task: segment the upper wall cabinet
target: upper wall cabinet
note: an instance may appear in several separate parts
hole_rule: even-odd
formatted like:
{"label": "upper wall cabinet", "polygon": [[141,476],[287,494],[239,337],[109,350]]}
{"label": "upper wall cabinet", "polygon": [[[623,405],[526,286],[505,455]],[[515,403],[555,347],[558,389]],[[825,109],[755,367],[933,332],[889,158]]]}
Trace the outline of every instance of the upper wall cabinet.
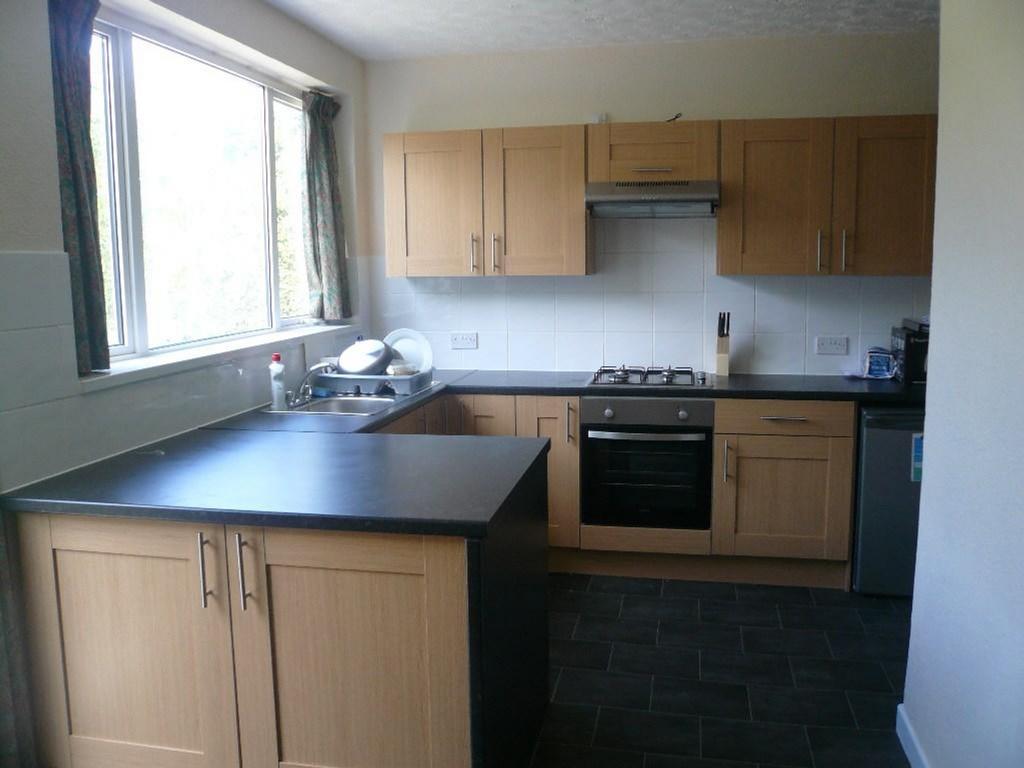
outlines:
{"label": "upper wall cabinet", "polygon": [[384,167],[386,274],[390,276],[586,275],[585,138],[584,126],[551,127],[503,129],[386,135],[383,143]]}
{"label": "upper wall cabinet", "polygon": [[840,272],[862,275],[923,275],[931,272],[935,181],[936,117],[932,115],[842,118],[836,120],[835,145],[835,172],[833,218],[834,256]]}
{"label": "upper wall cabinet", "polygon": [[588,182],[718,180],[718,146],[719,130],[717,121],[696,121],[692,122],[652,123],[611,123],[587,125],[588,161],[587,178]]}
{"label": "upper wall cabinet", "polygon": [[585,137],[583,125],[549,127],[492,129],[483,131],[483,190],[484,230],[486,235],[484,273],[498,275],[586,275]]}
{"label": "upper wall cabinet", "polygon": [[936,117],[928,115],[824,119],[723,121],[722,126],[722,187],[719,213],[717,270],[719,274],[800,274],[929,275],[933,223]]}
{"label": "upper wall cabinet", "polygon": [[480,257],[483,228],[481,171],[482,155],[480,130],[427,133],[392,134],[383,137],[384,166],[386,268],[388,276],[466,276],[480,273]]}
{"label": "upper wall cabinet", "polygon": [[828,243],[831,215],[834,120],[828,119],[722,121],[722,172],[717,244],[718,274],[812,274],[829,272]]}

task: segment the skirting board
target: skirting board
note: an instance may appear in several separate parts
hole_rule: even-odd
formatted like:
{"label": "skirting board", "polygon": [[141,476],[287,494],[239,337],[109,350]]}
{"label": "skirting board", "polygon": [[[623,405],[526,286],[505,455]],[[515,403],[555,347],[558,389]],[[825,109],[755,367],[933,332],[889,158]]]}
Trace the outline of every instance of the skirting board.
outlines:
{"label": "skirting board", "polygon": [[549,570],[556,572],[574,572],[587,574],[779,585],[849,589],[849,563],[842,562],[810,560],[698,555],[679,555],[552,548],[549,552]]}
{"label": "skirting board", "polygon": [[916,734],[906,712],[905,705],[901,702],[897,708],[896,732],[904,752],[912,768],[931,768],[930,764],[926,758]]}

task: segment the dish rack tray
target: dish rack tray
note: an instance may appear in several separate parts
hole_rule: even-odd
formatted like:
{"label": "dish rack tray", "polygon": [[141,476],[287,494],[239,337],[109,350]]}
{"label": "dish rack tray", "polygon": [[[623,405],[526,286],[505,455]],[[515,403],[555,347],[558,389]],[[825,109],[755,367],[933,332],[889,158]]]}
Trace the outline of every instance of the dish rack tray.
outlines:
{"label": "dish rack tray", "polygon": [[316,386],[337,393],[353,393],[357,387],[360,392],[368,394],[375,393],[382,384],[388,384],[399,395],[411,395],[431,386],[432,382],[432,369],[413,374],[400,376],[330,373],[320,374],[316,380]]}

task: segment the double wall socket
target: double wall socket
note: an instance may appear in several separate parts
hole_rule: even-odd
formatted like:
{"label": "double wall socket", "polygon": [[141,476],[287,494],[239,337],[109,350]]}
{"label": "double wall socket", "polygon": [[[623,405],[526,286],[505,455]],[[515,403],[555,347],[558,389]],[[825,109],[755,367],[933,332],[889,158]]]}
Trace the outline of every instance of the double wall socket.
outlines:
{"label": "double wall socket", "polygon": [[849,338],[846,336],[815,336],[815,354],[820,355],[839,355],[844,356],[848,354],[849,348]]}
{"label": "double wall socket", "polygon": [[455,350],[478,349],[478,334],[474,332],[472,333],[452,333],[450,336],[450,349]]}

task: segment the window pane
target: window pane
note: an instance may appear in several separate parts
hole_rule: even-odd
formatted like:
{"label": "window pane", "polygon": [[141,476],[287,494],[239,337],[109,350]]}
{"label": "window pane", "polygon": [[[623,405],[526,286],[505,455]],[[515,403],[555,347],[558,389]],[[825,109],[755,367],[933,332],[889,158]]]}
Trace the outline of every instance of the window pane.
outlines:
{"label": "window pane", "polygon": [[110,50],[109,40],[105,35],[93,34],[90,52],[91,104],[90,135],[95,163],[97,195],[99,242],[105,295],[106,320],[109,346],[115,347],[124,344],[124,334],[122,309],[121,268],[116,223],[113,180],[114,176],[111,125]]}
{"label": "window pane", "polygon": [[147,326],[150,348],[269,328],[270,324],[264,180],[264,94],[262,86],[140,38],[133,38],[134,88],[136,101]]}
{"label": "window pane", "polygon": [[306,272],[307,225],[305,155],[305,120],[301,108],[275,99],[273,106],[275,157],[276,236],[281,314],[283,318],[303,317],[309,315],[309,296]]}

